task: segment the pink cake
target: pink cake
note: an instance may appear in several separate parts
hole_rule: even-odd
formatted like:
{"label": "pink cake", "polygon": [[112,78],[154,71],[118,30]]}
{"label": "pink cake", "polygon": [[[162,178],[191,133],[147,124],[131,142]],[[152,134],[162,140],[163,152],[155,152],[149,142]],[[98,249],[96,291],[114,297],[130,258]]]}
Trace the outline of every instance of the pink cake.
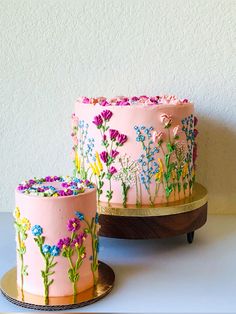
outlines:
{"label": "pink cake", "polygon": [[93,184],[88,181],[82,181],[76,178],[56,176],[52,177],[48,177],[40,179],[35,178],[31,180],[22,182],[17,188],[15,194],[16,204],[15,219],[17,250],[17,283],[22,292],[48,297],[74,295],[95,285],[97,281],[98,271],[98,257],[99,243],[97,234],[98,228],[98,216],[96,213],[96,190]]}
{"label": "pink cake", "polygon": [[74,175],[83,179],[90,179],[98,185],[98,201],[115,207],[151,206],[180,200],[186,198],[191,194],[195,178],[196,145],[195,138],[198,132],[195,128],[197,120],[194,116],[194,105],[186,99],[181,100],[173,96],[160,96],[150,97],[144,96],[130,98],[124,97],[113,98],[109,100],[103,97],[97,98],[80,97],[75,104],[75,112],[72,116],[72,131],[73,145]]}

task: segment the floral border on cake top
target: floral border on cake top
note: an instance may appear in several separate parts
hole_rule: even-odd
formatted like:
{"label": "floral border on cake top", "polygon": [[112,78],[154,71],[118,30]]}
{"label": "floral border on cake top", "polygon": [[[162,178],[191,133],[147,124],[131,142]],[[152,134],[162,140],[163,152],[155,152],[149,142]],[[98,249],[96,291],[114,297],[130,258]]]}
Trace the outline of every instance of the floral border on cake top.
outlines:
{"label": "floral border on cake top", "polygon": [[173,95],[162,95],[149,97],[145,95],[140,95],[142,96],[138,96],[128,97],[122,96],[116,97],[109,99],[105,97],[92,98],[84,97],[80,97],[77,101],[86,104],[90,104],[104,106],[104,107],[109,106],[130,106],[140,104],[150,105],[150,106],[162,104],[167,104],[176,105],[180,104],[189,103],[188,99],[181,99]]}
{"label": "floral border on cake top", "polygon": [[[87,188],[94,188],[94,185],[88,180],[83,180],[75,177],[65,176],[47,176],[44,178],[36,178],[25,181],[18,185],[17,190],[24,194],[37,196],[44,197],[51,197],[68,196],[77,195],[81,193],[84,193]],[[56,188],[52,185],[49,184],[55,182],[61,182],[61,188]]]}

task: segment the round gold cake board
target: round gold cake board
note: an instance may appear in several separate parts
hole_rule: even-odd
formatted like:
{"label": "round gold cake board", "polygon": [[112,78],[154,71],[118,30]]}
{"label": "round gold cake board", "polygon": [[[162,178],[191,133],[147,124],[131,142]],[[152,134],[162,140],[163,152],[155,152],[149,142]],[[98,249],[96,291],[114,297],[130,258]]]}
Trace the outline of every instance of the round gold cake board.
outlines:
{"label": "round gold cake board", "polygon": [[114,284],[115,275],[112,269],[106,264],[100,261],[99,260],[98,275],[98,282],[96,286],[82,292],[75,296],[55,297],[49,297],[48,301],[46,302],[45,298],[40,296],[30,294],[25,292],[22,294],[21,290],[17,287],[16,272],[16,267],[8,271],[2,278],[0,284],[0,288],[2,293],[6,298],[6,299],[15,304],[23,307],[32,309],[41,310],[53,311],[64,310],[82,307],[93,303],[101,299],[110,293]]}
{"label": "round gold cake board", "polygon": [[99,234],[101,236],[114,238],[133,239],[141,239],[162,238],[175,236],[183,234],[187,234],[187,239],[190,244],[193,241],[194,231],[204,225],[207,219],[207,190],[200,184],[196,183],[194,186],[192,195],[186,199],[165,204],[157,205],[153,207],[147,206],[143,206],[139,208],[130,205],[124,208],[115,203],[108,207],[106,203],[100,203],[98,207],[98,211],[100,215],[99,220],[101,227]]}

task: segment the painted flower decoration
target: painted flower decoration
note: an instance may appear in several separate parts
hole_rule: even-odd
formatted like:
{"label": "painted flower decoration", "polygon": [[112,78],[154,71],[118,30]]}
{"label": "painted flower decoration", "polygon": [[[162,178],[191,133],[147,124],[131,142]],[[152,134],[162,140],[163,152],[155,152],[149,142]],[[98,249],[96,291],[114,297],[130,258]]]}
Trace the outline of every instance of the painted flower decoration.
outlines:
{"label": "painted flower decoration", "polygon": [[101,112],[101,116],[103,117],[105,121],[109,121],[111,118],[113,114],[110,110],[105,110]]}
{"label": "painted flower decoration", "polygon": [[73,232],[77,231],[80,227],[80,220],[77,218],[71,218],[73,219],[69,219],[67,226],[68,231]]}
{"label": "painted flower decoration", "polygon": [[169,128],[171,126],[172,120],[172,116],[164,113],[164,115],[163,113],[160,117],[161,121],[164,125],[165,128]]}
{"label": "painted flower decoration", "polygon": [[41,226],[39,225],[34,225],[31,230],[32,234],[35,236],[41,236],[41,235],[43,232],[43,230]]}
{"label": "painted flower decoration", "polygon": [[84,214],[78,211],[76,211],[76,215],[79,220],[82,221],[84,220]]}

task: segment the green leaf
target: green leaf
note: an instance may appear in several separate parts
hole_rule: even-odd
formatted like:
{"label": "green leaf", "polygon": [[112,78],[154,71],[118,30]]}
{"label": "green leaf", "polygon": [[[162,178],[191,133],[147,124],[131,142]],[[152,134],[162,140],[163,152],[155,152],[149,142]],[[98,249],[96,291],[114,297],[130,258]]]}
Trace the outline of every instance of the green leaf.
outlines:
{"label": "green leaf", "polygon": [[34,240],[38,245],[39,243],[39,242],[38,238],[34,238]]}
{"label": "green leaf", "polygon": [[49,265],[49,268],[53,268],[57,263],[58,262],[54,262],[54,263]]}
{"label": "green leaf", "polygon": [[54,271],[50,272],[48,272],[47,275],[50,276],[54,274],[56,272]]}
{"label": "green leaf", "polygon": [[168,185],[170,186],[166,186],[165,193],[166,191],[166,197],[168,198],[170,195],[173,189],[172,185]]}
{"label": "green leaf", "polygon": [[183,185],[184,190],[186,190],[188,185],[188,183],[186,181]]}
{"label": "green leaf", "polygon": [[52,285],[52,284],[54,281],[55,280],[51,279],[48,284],[48,286]]}
{"label": "green leaf", "polygon": [[167,150],[168,148],[169,153],[172,153],[173,151],[173,147],[169,142],[166,144]]}
{"label": "green leaf", "polygon": [[178,169],[177,172],[177,180],[179,181],[182,174],[182,169]]}
{"label": "green leaf", "polygon": [[79,279],[80,275],[77,273],[76,275],[75,273],[74,282],[77,282]]}
{"label": "green leaf", "polygon": [[170,154],[166,154],[165,157],[165,162],[167,168],[169,166]]}
{"label": "green leaf", "polygon": [[45,277],[45,271],[41,270],[41,274],[44,279]]}

